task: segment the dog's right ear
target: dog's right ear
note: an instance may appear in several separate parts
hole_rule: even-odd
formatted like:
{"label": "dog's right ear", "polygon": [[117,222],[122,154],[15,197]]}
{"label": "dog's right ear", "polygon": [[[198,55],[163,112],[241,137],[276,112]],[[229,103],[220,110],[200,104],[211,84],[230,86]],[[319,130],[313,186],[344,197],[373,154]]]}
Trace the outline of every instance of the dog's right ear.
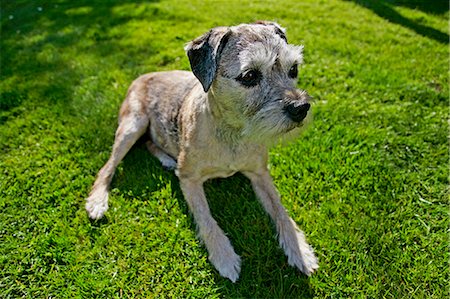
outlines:
{"label": "dog's right ear", "polygon": [[197,38],[186,45],[185,49],[189,59],[192,71],[201,83],[205,92],[207,92],[215,79],[221,54],[231,34],[231,30],[226,27],[218,27],[212,29],[207,33]]}
{"label": "dog's right ear", "polygon": [[285,40],[287,44],[288,42],[286,35],[286,30],[277,23],[275,22],[261,20],[253,23],[254,24],[256,24],[268,26],[273,26],[276,34],[278,35],[284,40]]}

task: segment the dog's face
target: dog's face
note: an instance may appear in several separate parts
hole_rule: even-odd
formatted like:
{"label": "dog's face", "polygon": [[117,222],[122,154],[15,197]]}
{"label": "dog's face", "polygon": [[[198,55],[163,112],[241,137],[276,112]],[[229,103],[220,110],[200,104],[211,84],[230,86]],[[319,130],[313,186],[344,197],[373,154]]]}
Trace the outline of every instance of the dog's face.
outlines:
{"label": "dog's face", "polygon": [[208,33],[190,43],[187,48],[193,71],[204,87],[205,91],[210,90],[211,95],[217,103],[224,121],[230,126],[241,130],[242,135],[268,141],[294,132],[305,124],[311,117],[309,110],[310,106],[308,94],[296,88],[298,73],[298,67],[302,62],[302,46],[295,46],[288,43],[283,29],[274,23],[261,22],[254,24],[246,24],[228,28],[224,27],[214,28]]}

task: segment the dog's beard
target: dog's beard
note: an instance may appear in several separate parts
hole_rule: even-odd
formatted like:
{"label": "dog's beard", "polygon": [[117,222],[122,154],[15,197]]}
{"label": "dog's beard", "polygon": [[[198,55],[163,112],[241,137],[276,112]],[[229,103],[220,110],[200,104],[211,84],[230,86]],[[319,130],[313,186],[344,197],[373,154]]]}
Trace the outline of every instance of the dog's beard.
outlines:
{"label": "dog's beard", "polygon": [[310,112],[305,119],[300,122],[293,122],[283,111],[283,110],[276,106],[268,106],[259,111],[249,119],[242,131],[242,136],[250,140],[270,146],[280,143],[283,143],[291,141],[297,137],[311,120],[311,116]]}

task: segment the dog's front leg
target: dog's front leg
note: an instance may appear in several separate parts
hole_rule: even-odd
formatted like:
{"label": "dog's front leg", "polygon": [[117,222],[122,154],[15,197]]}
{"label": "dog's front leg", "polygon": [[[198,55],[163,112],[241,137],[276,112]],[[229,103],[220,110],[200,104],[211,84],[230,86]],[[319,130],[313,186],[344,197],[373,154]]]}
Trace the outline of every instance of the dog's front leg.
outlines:
{"label": "dog's front leg", "polygon": [[240,257],[235,252],[229,240],[212,216],[207,202],[202,183],[186,179],[180,179],[180,185],[191,212],[197,225],[199,236],[204,243],[209,254],[209,259],[222,276],[228,278],[233,282],[234,282],[238,279],[240,271]]}
{"label": "dog's front leg", "polygon": [[280,197],[274,185],[271,176],[266,168],[257,172],[248,172],[244,173],[251,181],[254,191],[268,214],[269,214],[276,226],[280,245],[288,258],[288,262],[291,266],[295,266],[302,272],[309,276],[312,273],[318,268],[318,261],[314,254],[312,247],[308,244],[302,231],[297,226],[294,220],[290,217],[281,203]]}

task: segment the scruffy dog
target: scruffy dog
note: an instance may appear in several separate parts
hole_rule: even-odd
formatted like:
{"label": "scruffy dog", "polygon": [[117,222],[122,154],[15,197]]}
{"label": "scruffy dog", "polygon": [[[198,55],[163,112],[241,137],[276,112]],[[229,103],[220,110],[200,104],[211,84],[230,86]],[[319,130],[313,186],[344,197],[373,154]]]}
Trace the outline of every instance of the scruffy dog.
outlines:
{"label": "scruffy dog", "polygon": [[298,65],[302,63],[302,47],[288,44],[284,29],[275,23],[263,21],[252,24],[243,24],[232,27],[216,27],[185,46],[193,73],[185,71],[160,72],[143,75],[134,81],[120,110],[119,125],[116,134],[111,157],[99,172],[86,204],[88,215],[95,220],[101,218],[108,208],[108,189],[116,167],[137,140],[144,134],[149,134],[151,141],[147,142],[148,150],[160,160],[164,168],[175,169],[182,191],[198,227],[198,233],[207,248],[210,260],[221,275],[235,282],[239,276],[241,259],[235,252],[229,240],[211,215],[203,188],[203,183],[210,178],[228,177],[239,171],[249,178],[256,195],[275,224],[280,244],[288,258],[288,263],[309,276],[318,266],[317,260],[303,233],[289,216],[283,206],[268,170],[268,147],[281,139],[297,135],[311,117],[308,93],[296,88]]}

